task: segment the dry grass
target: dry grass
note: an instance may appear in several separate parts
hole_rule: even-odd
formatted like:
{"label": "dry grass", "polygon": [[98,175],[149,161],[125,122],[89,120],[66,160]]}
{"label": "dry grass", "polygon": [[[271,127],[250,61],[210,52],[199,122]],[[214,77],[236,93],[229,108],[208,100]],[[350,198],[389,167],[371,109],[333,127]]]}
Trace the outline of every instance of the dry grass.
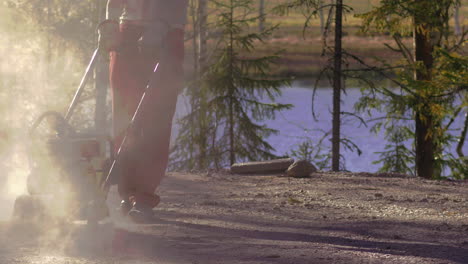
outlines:
{"label": "dry grass", "polygon": [[[297,10],[293,10],[286,16],[281,16],[270,13],[271,9],[279,4],[288,2],[284,0],[272,0],[264,2],[266,5],[265,9],[267,13],[266,26],[279,24],[279,28],[273,34],[271,38],[263,45],[256,45],[255,55],[270,55],[276,51],[283,50],[279,66],[275,68],[272,74],[277,75],[286,75],[300,77],[312,77],[316,76],[327,62],[327,57],[322,56],[323,46],[323,41],[321,40],[320,19],[317,17],[313,19],[303,35],[303,27],[305,18],[301,11]],[[394,43],[390,37],[384,35],[373,33],[364,33],[360,31],[361,20],[354,15],[359,14],[369,11],[373,6],[377,6],[381,0],[345,0],[344,3],[352,7],[353,11],[345,15],[344,30],[343,48],[349,52],[361,56],[367,63],[375,63],[374,58],[384,59],[392,62],[402,59],[400,55],[392,52],[384,46],[384,43]],[[468,27],[468,0],[462,0],[462,7],[460,11],[461,18],[464,25]],[[354,61],[349,61],[349,67],[355,68],[360,66]],[[411,47],[411,38],[404,41]],[[251,25],[251,30],[256,30],[257,24]],[[189,49],[187,54],[191,54],[191,50],[190,43],[188,43]],[[216,16],[212,15],[210,19],[213,23]],[[252,14],[256,14],[259,10],[253,10]]]}

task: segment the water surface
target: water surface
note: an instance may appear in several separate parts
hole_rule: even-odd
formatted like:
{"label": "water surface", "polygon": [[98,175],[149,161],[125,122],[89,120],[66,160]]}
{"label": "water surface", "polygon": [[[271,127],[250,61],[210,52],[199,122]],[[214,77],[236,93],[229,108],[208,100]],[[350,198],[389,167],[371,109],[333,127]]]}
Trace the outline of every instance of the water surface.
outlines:
{"label": "water surface", "polygon": [[[312,113],[312,96],[313,90],[309,86],[298,83],[294,83],[292,87],[284,87],[282,90],[282,96],[276,100],[280,103],[285,103],[295,105],[292,109],[284,111],[278,114],[275,120],[271,120],[267,121],[267,125],[271,128],[277,129],[280,134],[269,137],[268,141],[276,150],[276,155],[283,155],[290,152],[291,149],[297,148],[297,145],[309,139],[314,142],[318,142],[325,132],[331,131],[332,125],[332,88],[317,88],[314,103],[314,108],[317,120],[314,120]],[[363,153],[359,156],[357,152],[352,152],[348,150],[342,149],[346,169],[352,171],[358,171],[375,172],[382,166],[378,164],[372,164],[372,162],[379,159],[377,152],[383,151],[386,143],[383,130],[378,135],[370,131],[370,127],[373,123],[368,123],[368,127],[364,126],[356,118],[348,117],[343,117],[341,131],[342,137],[348,138],[358,145]],[[342,111],[347,112],[353,112],[354,105],[361,95],[359,88],[348,88],[342,96]],[[183,116],[188,110],[186,99],[182,95],[179,99],[176,118]],[[451,127],[455,129],[460,129],[463,124],[463,119],[461,114]],[[324,150],[331,147],[330,140],[324,140],[323,144]],[[373,118],[383,116],[386,114],[373,111]],[[468,146],[465,142],[464,153],[468,153]],[[412,122],[407,122],[407,126],[413,126]],[[174,132],[176,135],[178,129],[176,126]],[[461,132],[456,131],[457,135]],[[368,116],[364,119],[370,119]]]}

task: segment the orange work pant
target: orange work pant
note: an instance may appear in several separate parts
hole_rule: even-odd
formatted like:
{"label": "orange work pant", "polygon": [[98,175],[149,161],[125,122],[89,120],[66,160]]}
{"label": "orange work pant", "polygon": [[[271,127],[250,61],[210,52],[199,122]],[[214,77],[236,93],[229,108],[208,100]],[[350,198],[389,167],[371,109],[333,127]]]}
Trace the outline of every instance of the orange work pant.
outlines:
{"label": "orange work pant", "polygon": [[[112,114],[113,118],[114,152],[116,153],[125,135],[131,120],[146,88],[148,86],[145,98],[145,104],[140,107],[139,114],[143,121],[139,122],[138,132],[126,140],[131,150],[130,155],[123,156],[118,188],[121,198],[155,207],[159,202],[159,198],[155,192],[165,174],[168,162],[170,137],[173,117],[175,110],[178,92],[182,89],[183,81],[183,72],[182,65],[184,54],[183,29],[178,29],[170,31],[165,38],[162,53],[156,56],[155,51],[140,49],[138,42],[143,33],[143,26],[124,23],[120,25],[120,35],[121,43],[118,50],[110,53],[110,82],[112,93]],[[155,66],[159,59],[158,71],[154,72]]]}

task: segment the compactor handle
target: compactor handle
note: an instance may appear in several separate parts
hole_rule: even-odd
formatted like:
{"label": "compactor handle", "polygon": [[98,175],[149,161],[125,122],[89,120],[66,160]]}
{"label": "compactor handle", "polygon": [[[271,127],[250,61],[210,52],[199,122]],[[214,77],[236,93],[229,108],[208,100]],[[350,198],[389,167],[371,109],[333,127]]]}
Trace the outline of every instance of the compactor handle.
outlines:
{"label": "compactor handle", "polygon": [[77,105],[86,84],[89,78],[92,74],[92,70],[93,70],[96,63],[99,52],[99,48],[96,48],[89,63],[87,67],[84,75],[81,80],[80,84],[77,90],[71,103],[65,116],[65,119],[68,123]]}

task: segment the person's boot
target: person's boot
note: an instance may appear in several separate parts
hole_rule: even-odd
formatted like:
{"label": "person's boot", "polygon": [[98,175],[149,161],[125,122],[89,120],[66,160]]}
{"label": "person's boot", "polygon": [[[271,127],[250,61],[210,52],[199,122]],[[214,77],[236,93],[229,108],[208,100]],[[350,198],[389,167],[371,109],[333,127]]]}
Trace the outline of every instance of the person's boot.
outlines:
{"label": "person's boot", "polygon": [[132,204],[130,200],[128,199],[123,199],[120,204],[120,211],[123,216],[127,216],[129,212],[132,208]]}
{"label": "person's boot", "polygon": [[134,204],[133,202],[133,207],[129,210],[128,215],[132,221],[136,222],[137,223],[146,223],[150,222],[155,219],[154,218],[154,213],[153,208],[144,204],[135,202]]}

